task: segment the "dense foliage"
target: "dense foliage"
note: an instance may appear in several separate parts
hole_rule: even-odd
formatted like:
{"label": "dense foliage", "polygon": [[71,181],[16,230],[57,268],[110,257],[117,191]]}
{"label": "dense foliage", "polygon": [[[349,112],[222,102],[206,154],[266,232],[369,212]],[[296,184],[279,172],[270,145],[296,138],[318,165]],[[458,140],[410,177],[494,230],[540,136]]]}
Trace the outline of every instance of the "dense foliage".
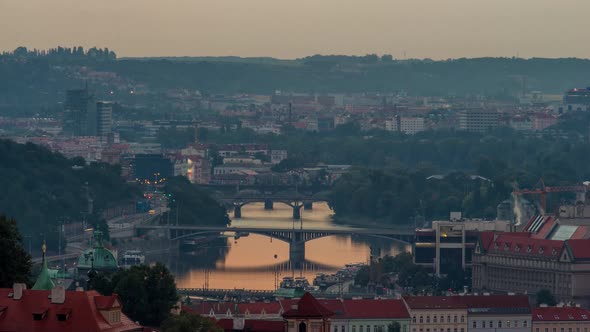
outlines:
{"label": "dense foliage", "polygon": [[444,277],[438,277],[429,273],[426,269],[413,263],[412,255],[408,253],[402,253],[394,257],[387,256],[362,268],[355,277],[355,285],[365,286],[372,282],[389,288],[400,287],[413,294],[435,294],[433,295],[443,294],[447,291],[451,290],[455,291],[462,290],[464,286],[469,286],[471,282],[469,274],[460,269],[451,271]]}
{"label": "dense foliage", "polygon": [[139,321],[142,325],[158,327],[170,316],[170,311],[176,304],[178,299],[174,277],[166,267],[161,263],[157,263],[153,266],[141,265],[132,267],[126,270],[122,269],[110,276],[101,274],[97,275],[90,283],[90,287],[98,291],[102,294],[107,295],[114,293],[118,294],[121,300],[124,313],[130,317],[133,321]]}
{"label": "dense foliage", "polygon": [[31,270],[31,258],[22,245],[22,238],[17,228],[15,220],[7,219],[3,214],[0,217],[0,288],[10,288],[15,282],[28,283]]}
{"label": "dense foliage", "polygon": [[[43,147],[32,144],[20,144],[7,140],[0,140],[0,184],[5,194],[0,197],[0,212],[17,220],[20,232],[33,247],[39,248],[44,238],[48,241],[48,248],[57,248],[59,223],[80,222],[84,219],[98,223],[100,212],[106,208],[131,203],[139,194],[138,189],[126,183],[120,175],[120,167],[101,163],[86,165],[82,159],[68,159]],[[88,206],[86,191],[87,183],[89,196],[93,199],[93,214],[88,216]]]}
{"label": "dense foliage", "polygon": [[207,191],[191,183],[184,177],[177,176],[167,180],[164,189],[164,193],[169,197],[169,203],[171,220],[180,224],[213,225],[226,226],[230,221],[226,209],[219,204]]}

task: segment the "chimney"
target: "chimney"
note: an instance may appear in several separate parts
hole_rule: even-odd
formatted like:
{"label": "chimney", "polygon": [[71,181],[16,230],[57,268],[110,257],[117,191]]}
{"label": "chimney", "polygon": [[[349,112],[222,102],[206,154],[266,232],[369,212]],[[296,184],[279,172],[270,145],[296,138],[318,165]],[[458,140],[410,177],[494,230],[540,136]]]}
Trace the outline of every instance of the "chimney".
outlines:
{"label": "chimney", "polygon": [[22,283],[14,283],[13,286],[13,299],[15,300],[19,300],[21,299],[23,295],[23,291],[27,289],[27,288],[26,284]]}
{"label": "chimney", "polygon": [[51,289],[51,303],[54,304],[63,304],[65,301],[65,287],[62,285],[58,285]]}

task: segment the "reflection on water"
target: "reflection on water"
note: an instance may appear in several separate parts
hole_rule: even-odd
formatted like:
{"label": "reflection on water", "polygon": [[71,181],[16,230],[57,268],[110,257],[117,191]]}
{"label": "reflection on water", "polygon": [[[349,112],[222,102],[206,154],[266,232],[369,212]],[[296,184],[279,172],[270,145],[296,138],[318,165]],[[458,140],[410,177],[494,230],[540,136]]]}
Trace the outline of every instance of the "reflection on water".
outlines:
{"label": "reflection on water", "polygon": [[[289,262],[289,243],[256,234],[251,234],[236,240],[232,238],[222,238],[210,243],[206,249],[198,254],[192,255],[183,254],[164,257],[151,257],[151,260],[160,260],[166,262],[176,277],[177,286],[183,288],[201,288],[208,284],[208,288],[221,288],[274,289],[277,282],[286,276],[306,276],[311,283],[317,273],[333,273],[348,263],[359,262],[367,262],[370,254],[369,243],[380,248],[382,253],[394,255],[410,248],[404,244],[394,241],[354,236],[330,236],[306,242],[305,262]],[[242,219],[232,220],[232,226],[263,227],[301,227],[300,222],[292,222],[292,209],[287,205],[275,203],[273,211],[263,210],[263,203],[246,205],[242,209]],[[302,225],[303,229],[322,228],[342,228],[331,221],[331,211],[326,204],[314,204],[313,211],[302,210]]]}

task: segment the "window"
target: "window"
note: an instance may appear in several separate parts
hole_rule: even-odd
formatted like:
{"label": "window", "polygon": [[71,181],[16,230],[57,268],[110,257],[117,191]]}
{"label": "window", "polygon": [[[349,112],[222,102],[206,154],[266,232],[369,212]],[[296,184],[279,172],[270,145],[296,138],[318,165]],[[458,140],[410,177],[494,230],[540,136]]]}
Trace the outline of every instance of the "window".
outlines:
{"label": "window", "polygon": [[463,323],[464,323],[464,318],[463,314],[460,318],[460,322]]}
{"label": "window", "polygon": [[352,328],[352,332],[356,332],[356,325],[353,325]]}
{"label": "window", "polygon": [[518,320],[515,320],[514,323],[514,327],[518,327],[519,323],[518,325]]}
{"label": "window", "polygon": [[523,327],[528,327],[528,321],[526,320],[524,321],[523,322]]}
{"label": "window", "polygon": [[365,326],[361,325],[359,327],[359,332],[364,332],[364,327]]}
{"label": "window", "polygon": [[447,317],[447,323],[450,323],[450,319],[451,319],[449,314]]}
{"label": "window", "polygon": [[502,321],[499,320],[497,326],[498,328],[502,328]]}
{"label": "window", "polygon": [[484,328],[486,327],[486,325],[485,321],[482,321],[481,327]]}
{"label": "window", "polygon": [[553,328],[552,330],[553,332],[557,332],[557,328]]}
{"label": "window", "polygon": [[420,316],[419,321],[419,323],[423,323],[423,316]]}
{"label": "window", "polygon": [[511,322],[509,319],[506,324],[506,325],[509,329],[511,326]]}
{"label": "window", "polygon": [[461,327],[460,331],[463,332],[465,332],[463,327],[462,329]]}
{"label": "window", "polygon": [[436,323],[437,323],[437,316],[435,316],[437,315],[433,316],[433,322]]}
{"label": "window", "polygon": [[493,321],[489,321],[489,328],[493,328]]}
{"label": "window", "polygon": [[540,332],[540,328],[536,328],[536,332]]}
{"label": "window", "polygon": [[345,325],[341,326],[341,332],[345,332],[345,326],[343,326]]}
{"label": "window", "polygon": [[561,328],[560,331],[560,332],[564,332],[565,330],[565,328]]}
{"label": "window", "polygon": [[338,327],[336,326],[334,326],[334,330],[333,328],[334,332],[338,332]]}
{"label": "window", "polygon": [[457,323],[457,317],[455,314],[453,321],[455,323]]}
{"label": "window", "polygon": [[430,323],[430,316],[426,316],[426,323]]}
{"label": "window", "polygon": [[414,323],[415,325],[416,321],[416,316],[413,316],[412,319],[412,323]]}
{"label": "window", "polygon": [[444,318],[441,314],[440,319],[440,323],[444,323]]}
{"label": "window", "polygon": [[475,321],[473,321],[473,325],[472,323],[473,328],[477,328],[477,322]]}

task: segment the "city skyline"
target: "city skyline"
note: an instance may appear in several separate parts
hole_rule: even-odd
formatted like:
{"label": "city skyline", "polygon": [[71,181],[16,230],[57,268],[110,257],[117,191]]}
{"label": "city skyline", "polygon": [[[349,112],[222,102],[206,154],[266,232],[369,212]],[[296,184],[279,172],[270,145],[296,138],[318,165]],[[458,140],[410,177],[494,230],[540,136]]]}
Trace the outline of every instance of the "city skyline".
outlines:
{"label": "city skyline", "polygon": [[419,3],[403,0],[338,1],[334,0],[289,2],[285,1],[255,0],[243,1],[179,0],[167,5],[151,0],[104,1],[80,4],[71,0],[37,1],[0,0],[0,51],[10,51],[19,46],[42,49],[59,46],[109,47],[123,57],[152,56],[266,56],[289,59],[318,54],[364,55],[368,53],[391,54],[396,58],[425,58],[440,59],[466,57],[569,57],[590,58],[590,45],[580,41],[580,31],[586,31],[590,26],[584,16],[590,9],[590,1],[568,0],[557,3],[551,0],[489,1],[471,0],[423,1]]}

